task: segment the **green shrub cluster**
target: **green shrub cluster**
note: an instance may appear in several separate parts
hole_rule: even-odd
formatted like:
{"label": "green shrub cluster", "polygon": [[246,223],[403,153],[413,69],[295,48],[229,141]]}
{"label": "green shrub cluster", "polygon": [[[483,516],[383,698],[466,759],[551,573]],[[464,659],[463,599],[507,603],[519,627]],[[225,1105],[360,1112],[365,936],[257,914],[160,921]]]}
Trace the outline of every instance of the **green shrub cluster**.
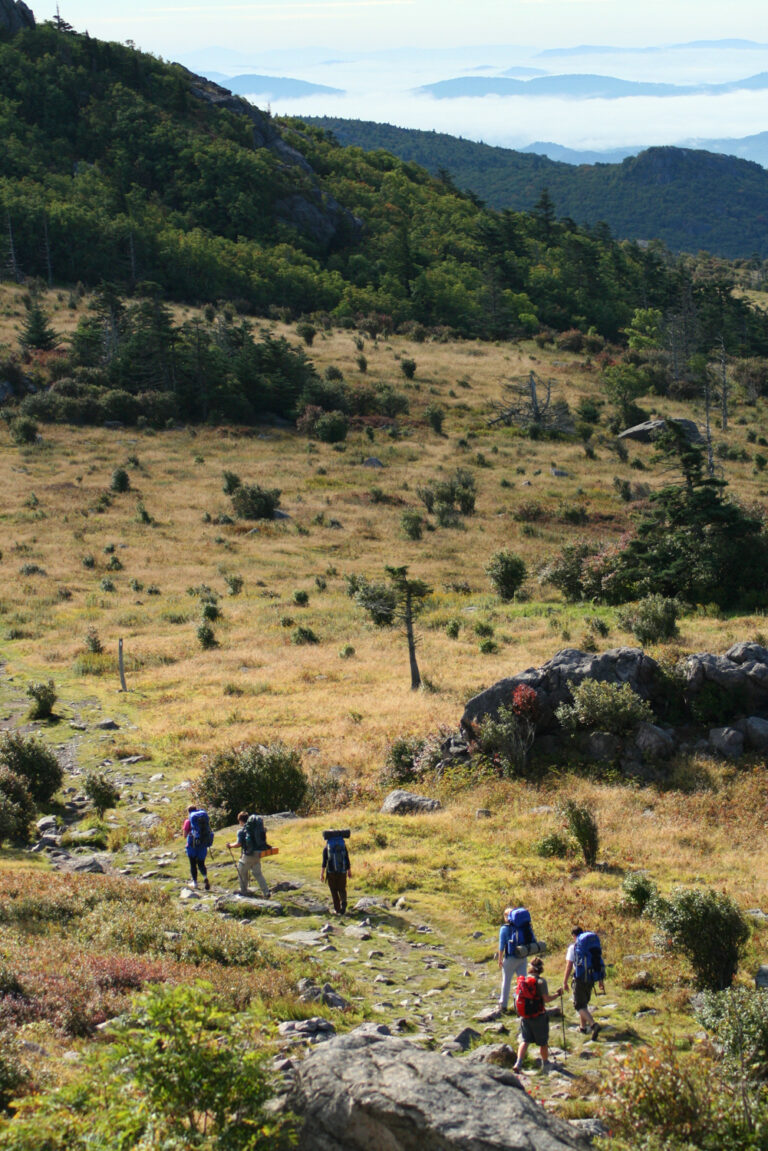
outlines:
{"label": "green shrub cluster", "polygon": [[616,684],[586,678],[579,684],[574,684],[571,689],[573,704],[560,704],[556,710],[556,718],[566,730],[592,729],[622,735],[637,728],[643,722],[653,722],[654,715],[650,704],[639,696],[628,683]]}
{"label": "green shrub cluster", "polygon": [[675,638],[678,634],[677,622],[679,611],[679,604],[677,600],[660,594],[652,594],[641,599],[632,607],[625,608],[617,614],[621,626],[630,629],[640,644],[660,643]]}
{"label": "green shrub cluster", "polygon": [[28,685],[26,693],[32,702],[29,713],[31,719],[45,719],[51,717],[57,696],[53,679],[46,682],[38,682]]}
{"label": "green shrub cluster", "polygon": [[34,737],[28,737],[19,732],[5,732],[0,740],[0,764],[6,768],[25,783],[35,804],[47,804],[61,785],[63,780],[63,770],[54,752],[40,740]]}
{"label": "green shrub cluster", "polygon": [[239,810],[267,814],[300,808],[307,790],[307,777],[301,765],[301,753],[281,743],[267,745],[241,745],[219,753],[206,762],[197,785],[196,798],[215,814],[220,825],[235,823]]}
{"label": "green shrub cluster", "polygon": [[725,893],[707,889],[688,889],[679,887],[668,897],[655,896],[649,902],[645,911],[656,927],[658,944],[682,952],[693,967],[695,984],[698,988],[718,991],[730,988],[746,946],[750,933],[748,924],[735,901]]}

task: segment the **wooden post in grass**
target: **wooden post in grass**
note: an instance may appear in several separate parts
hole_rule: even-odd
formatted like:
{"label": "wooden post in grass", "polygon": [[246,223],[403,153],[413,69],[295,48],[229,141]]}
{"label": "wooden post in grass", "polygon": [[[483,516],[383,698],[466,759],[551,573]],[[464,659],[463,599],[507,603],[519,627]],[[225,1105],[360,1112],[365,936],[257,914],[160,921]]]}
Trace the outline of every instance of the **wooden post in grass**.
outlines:
{"label": "wooden post in grass", "polygon": [[118,648],[118,666],[122,692],[127,692],[124,669],[123,646],[123,639],[120,637]]}

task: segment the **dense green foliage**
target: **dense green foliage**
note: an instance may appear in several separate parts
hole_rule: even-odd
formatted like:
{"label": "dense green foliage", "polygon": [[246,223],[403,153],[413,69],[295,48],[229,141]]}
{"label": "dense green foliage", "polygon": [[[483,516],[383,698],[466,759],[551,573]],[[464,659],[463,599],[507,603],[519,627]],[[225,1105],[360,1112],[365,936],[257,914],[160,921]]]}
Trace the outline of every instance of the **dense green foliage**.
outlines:
{"label": "dense green foliage", "polygon": [[718,991],[730,988],[750,934],[749,927],[736,902],[723,891],[678,888],[667,898],[657,896],[650,901],[646,911],[657,928],[659,943],[673,949],[680,950],[691,963],[697,988]]}
{"label": "dense green foliage", "polygon": [[206,806],[215,822],[221,824],[232,824],[241,810],[269,815],[281,811],[299,809],[305,797],[309,780],[301,767],[301,753],[280,743],[267,746],[245,745],[220,752],[206,763],[197,785],[197,798]]}
{"label": "dense green foliage", "polygon": [[[341,148],[325,132],[293,120],[279,124],[237,98],[215,106],[205,99],[190,74],[127,46],[107,43],[45,24],[0,43],[0,131],[6,146],[0,159],[0,213],[5,219],[3,264],[15,273],[93,285],[107,280],[129,290],[152,282],[168,295],[193,301],[236,300],[243,309],[264,314],[330,314],[339,321],[375,316],[378,330],[410,322],[451,327],[461,334],[505,337],[547,325],[561,330],[592,327],[616,339],[638,307],[668,309],[683,288],[657,252],[613,241],[605,226],[583,229],[534,198],[534,213],[488,212],[450,183],[382,151]],[[135,343],[137,375],[166,373],[159,390],[167,394],[175,360],[164,353],[159,305],[147,302],[137,319],[145,334]],[[187,349],[193,375],[209,369]],[[91,336],[97,340],[105,317],[100,315]],[[301,155],[293,164],[284,143]],[[131,391],[154,390],[149,381]]]}
{"label": "dense green foliage", "polygon": [[0,763],[25,782],[35,803],[47,804],[61,785],[63,778],[63,771],[53,751],[39,740],[33,737],[28,737],[19,732],[5,732],[0,743]]}
{"label": "dense green foliage", "polygon": [[549,189],[560,213],[591,226],[604,220],[617,236],[635,239],[659,239],[675,251],[693,252],[703,249],[728,257],[768,256],[768,249],[761,218],[768,207],[768,174],[760,165],[731,156],[674,147],[652,147],[619,163],[566,164],[541,155],[492,146],[433,131],[397,128],[392,125],[327,117],[311,117],[308,121],[332,132],[340,143],[373,151],[385,149],[408,162],[418,164],[480,198],[494,210],[531,211],[545,186]]}

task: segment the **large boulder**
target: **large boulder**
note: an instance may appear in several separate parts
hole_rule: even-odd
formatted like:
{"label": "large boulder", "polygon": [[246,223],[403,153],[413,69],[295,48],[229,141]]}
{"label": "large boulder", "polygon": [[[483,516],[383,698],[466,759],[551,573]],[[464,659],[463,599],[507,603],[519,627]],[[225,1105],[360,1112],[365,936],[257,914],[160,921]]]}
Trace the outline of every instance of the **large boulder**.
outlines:
{"label": "large boulder", "polygon": [[732,646],[723,656],[704,652],[692,654],[683,661],[681,669],[685,682],[686,697],[690,700],[710,685],[728,692],[736,708],[740,708],[746,714],[760,714],[768,711],[768,649],[756,643],[742,642]]}
{"label": "large boulder", "polygon": [[381,1035],[354,1032],[331,1039],[296,1066],[286,1106],[303,1121],[298,1143],[301,1151],[490,1151],[558,1151],[569,1148],[575,1151],[584,1146],[563,1121],[554,1118],[522,1091],[515,1076],[499,1067],[470,1065],[466,1061],[418,1049],[409,1041]]}
{"label": "large boulder", "polygon": [[439,800],[422,796],[400,789],[395,789],[385,799],[380,810],[385,814],[419,814],[431,812],[441,809],[442,805]]}
{"label": "large boulder", "polygon": [[[618,434],[618,439],[629,439],[646,443],[652,442],[666,429],[668,420],[662,419],[644,421]],[[696,444],[704,442],[704,438],[695,422],[684,418],[669,420],[680,429],[689,441]]]}
{"label": "large boulder", "polygon": [[31,9],[21,0],[0,0],[0,28],[5,29],[14,34],[25,29],[35,29],[35,18]]}
{"label": "large boulder", "polygon": [[460,723],[464,729],[470,728],[486,715],[497,713],[500,706],[511,702],[513,692],[520,685],[526,685],[536,690],[539,710],[537,732],[543,732],[556,727],[555,711],[559,704],[572,702],[571,685],[590,679],[617,684],[629,683],[638,695],[654,704],[663,702],[663,688],[658,664],[638,648],[621,647],[597,655],[568,648],[560,651],[550,660],[539,668],[531,668],[513,677],[502,680],[469,700]]}

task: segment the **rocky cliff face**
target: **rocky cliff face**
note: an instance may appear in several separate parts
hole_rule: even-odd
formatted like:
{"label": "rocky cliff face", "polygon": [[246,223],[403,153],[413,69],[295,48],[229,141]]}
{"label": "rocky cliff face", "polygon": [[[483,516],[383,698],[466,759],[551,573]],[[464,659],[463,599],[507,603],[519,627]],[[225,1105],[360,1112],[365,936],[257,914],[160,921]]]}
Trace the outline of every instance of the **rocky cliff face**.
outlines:
{"label": "rocky cliff face", "polygon": [[243,98],[203,77],[190,74],[190,90],[198,99],[246,117],[251,123],[254,148],[267,148],[280,158],[283,164],[310,178],[314,187],[308,192],[300,192],[286,197],[274,205],[276,216],[309,238],[322,249],[326,250],[337,244],[357,239],[362,230],[362,222],[321,189],[316,174],[304,156],[285,142],[270,117]]}
{"label": "rocky cliff face", "polygon": [[33,29],[35,25],[35,20],[32,10],[21,0],[0,0],[0,30],[7,30],[14,34],[25,29]]}

